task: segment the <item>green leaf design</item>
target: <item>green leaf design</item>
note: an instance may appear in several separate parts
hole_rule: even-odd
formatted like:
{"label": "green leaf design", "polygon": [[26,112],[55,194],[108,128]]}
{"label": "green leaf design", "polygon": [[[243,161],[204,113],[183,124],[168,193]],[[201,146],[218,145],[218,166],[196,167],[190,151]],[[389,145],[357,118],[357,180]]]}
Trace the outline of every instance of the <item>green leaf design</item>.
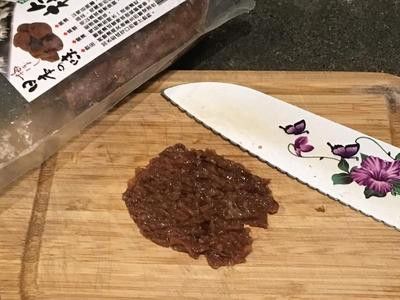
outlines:
{"label": "green leaf design", "polygon": [[398,156],[395,157],[395,160],[400,160],[400,153],[396,155]]}
{"label": "green leaf design", "polygon": [[352,183],[354,181],[348,173],[337,173],[339,174],[334,174],[332,177],[332,181],[334,185],[339,185],[339,184],[343,185]]}
{"label": "green leaf design", "polygon": [[368,155],[362,153],[360,154],[361,156],[361,160],[364,161],[368,158]]}
{"label": "green leaf design", "polygon": [[387,195],[384,193],[379,193],[375,191],[371,190],[366,187],[364,191],[364,194],[367,199],[371,197],[384,197]]}
{"label": "green leaf design", "polygon": [[338,166],[339,169],[347,173],[349,173],[349,165],[347,161],[343,158],[342,158],[339,163]]}
{"label": "green leaf design", "polygon": [[400,182],[398,182],[393,185],[392,194],[393,195],[395,196],[400,195]]}

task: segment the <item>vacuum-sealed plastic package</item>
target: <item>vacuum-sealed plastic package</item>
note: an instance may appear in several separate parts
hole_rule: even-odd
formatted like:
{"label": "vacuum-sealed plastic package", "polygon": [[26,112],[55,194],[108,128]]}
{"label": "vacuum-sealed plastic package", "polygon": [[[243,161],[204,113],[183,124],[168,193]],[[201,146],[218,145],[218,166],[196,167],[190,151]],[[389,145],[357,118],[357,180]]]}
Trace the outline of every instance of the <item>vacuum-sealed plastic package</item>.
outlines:
{"label": "vacuum-sealed plastic package", "polygon": [[250,11],[255,5],[254,0],[94,0],[80,1],[68,0],[56,1],[28,0],[0,1],[0,145],[0,189],[33,168],[36,167],[92,122],[135,89],[166,68],[181,55],[203,35],[238,15]]}

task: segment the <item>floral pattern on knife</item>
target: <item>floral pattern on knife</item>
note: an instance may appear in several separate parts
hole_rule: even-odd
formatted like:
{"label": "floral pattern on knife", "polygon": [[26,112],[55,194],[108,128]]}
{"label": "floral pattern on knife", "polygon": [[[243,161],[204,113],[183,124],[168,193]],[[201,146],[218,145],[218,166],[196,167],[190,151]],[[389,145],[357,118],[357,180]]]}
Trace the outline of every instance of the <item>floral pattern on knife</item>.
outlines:
{"label": "floral pattern on knife", "polygon": [[[309,159],[317,159],[322,160],[326,159],[338,161],[338,173],[333,174],[331,178],[333,185],[346,185],[354,183],[364,187],[364,194],[365,198],[376,197],[384,198],[389,193],[395,196],[400,195],[400,153],[395,156],[390,152],[385,150],[377,141],[369,137],[362,136],[355,139],[354,143],[346,145],[334,145],[330,142],[325,143],[330,149],[332,156],[312,155],[307,154],[315,151],[315,147],[309,142],[309,138],[303,134],[311,135],[306,128],[306,120],[300,120],[293,125],[279,126],[286,134],[300,136],[295,139],[293,143],[289,143],[287,148],[290,153],[298,158]],[[371,155],[366,154],[361,152],[361,142],[368,142],[372,143],[381,151],[385,154],[387,160]],[[355,160],[359,164],[350,168],[349,160]]]}

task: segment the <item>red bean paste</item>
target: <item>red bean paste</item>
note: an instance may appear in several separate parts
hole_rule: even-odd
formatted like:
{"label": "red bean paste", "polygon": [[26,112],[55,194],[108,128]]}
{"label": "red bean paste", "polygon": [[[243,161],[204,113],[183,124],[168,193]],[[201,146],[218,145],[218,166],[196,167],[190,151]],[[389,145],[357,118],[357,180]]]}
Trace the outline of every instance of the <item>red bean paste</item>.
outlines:
{"label": "red bean paste", "polygon": [[63,49],[63,43],[61,39],[56,35],[52,31],[51,26],[46,23],[41,23],[37,22],[35,23],[27,24],[22,24],[18,26],[17,31],[13,39],[13,43],[15,47],[18,47],[25,51],[29,52],[34,58],[39,58],[51,62],[59,60],[58,50],[59,51]]}
{"label": "red bean paste", "polygon": [[214,150],[188,150],[183,144],[177,144],[166,149],[157,157],[152,159],[147,167],[136,170],[136,176],[128,182],[128,187],[122,197],[125,202],[131,216],[144,236],[159,245],[172,248],[177,251],[185,252],[195,259],[204,254],[210,266],[216,268],[245,262],[245,258],[252,251],[252,239],[250,235],[250,229],[245,225],[268,228],[267,215],[277,213],[279,205],[273,198],[268,185],[269,181],[253,175],[241,165],[216,154]]}

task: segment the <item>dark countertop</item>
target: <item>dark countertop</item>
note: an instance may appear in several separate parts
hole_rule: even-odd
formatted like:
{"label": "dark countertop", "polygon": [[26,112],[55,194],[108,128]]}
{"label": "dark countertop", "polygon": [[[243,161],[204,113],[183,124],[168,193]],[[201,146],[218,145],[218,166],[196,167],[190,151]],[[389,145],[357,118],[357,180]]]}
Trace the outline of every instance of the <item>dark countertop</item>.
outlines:
{"label": "dark countertop", "polygon": [[236,18],[210,34],[172,66],[173,69],[271,70],[361,71],[385,72],[400,75],[400,0],[258,0],[255,10],[250,13]]}

